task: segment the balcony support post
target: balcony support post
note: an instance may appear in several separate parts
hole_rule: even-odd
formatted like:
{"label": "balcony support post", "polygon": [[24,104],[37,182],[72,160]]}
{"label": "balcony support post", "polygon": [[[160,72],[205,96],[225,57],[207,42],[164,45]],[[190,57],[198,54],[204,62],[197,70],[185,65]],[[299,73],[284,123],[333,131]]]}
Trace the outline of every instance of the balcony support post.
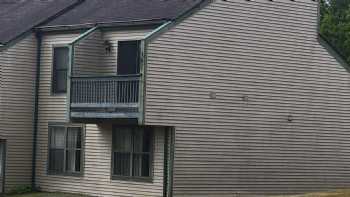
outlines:
{"label": "balcony support post", "polygon": [[145,77],[146,75],[145,71],[146,71],[145,67],[146,63],[146,49],[145,40],[141,40],[140,47],[141,52],[140,65],[140,71],[139,90],[139,114],[138,123],[139,125],[143,125],[144,123],[144,116],[145,112],[144,108],[145,104],[145,96],[146,90],[145,92],[146,81]]}
{"label": "balcony support post", "polygon": [[96,26],[88,30],[79,36],[70,43],[68,44],[69,50],[69,62],[67,76],[67,85],[66,104],[66,112],[67,110],[66,116],[67,122],[70,122],[71,120],[71,97],[72,93],[71,89],[72,83],[72,76],[74,64],[75,49],[75,45],[88,36],[96,30],[98,29],[98,26]]}
{"label": "balcony support post", "polygon": [[66,112],[67,110],[66,116],[67,122],[70,122],[71,118],[70,116],[71,112],[70,114],[71,107],[70,109],[71,97],[71,79],[74,62],[74,44],[70,44],[68,45],[69,49],[69,65],[67,71],[67,86],[66,103],[67,101],[66,108],[67,106]]}

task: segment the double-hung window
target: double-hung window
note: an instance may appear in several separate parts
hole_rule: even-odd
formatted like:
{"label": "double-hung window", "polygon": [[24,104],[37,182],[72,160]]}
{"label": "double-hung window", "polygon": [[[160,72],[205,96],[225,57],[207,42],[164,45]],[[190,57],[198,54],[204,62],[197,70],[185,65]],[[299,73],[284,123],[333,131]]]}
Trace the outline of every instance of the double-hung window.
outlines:
{"label": "double-hung window", "polygon": [[58,126],[54,125],[49,127],[49,151],[48,172],[52,174],[80,174],[82,170],[82,154],[83,156],[82,149],[82,127],[64,126]]}
{"label": "double-hung window", "polygon": [[66,93],[67,89],[67,74],[69,62],[69,48],[67,47],[56,47],[54,48],[53,49],[53,62],[52,83],[52,93],[56,94],[59,93]]}
{"label": "double-hung window", "polygon": [[152,161],[151,157],[152,149],[152,140],[153,136],[151,128],[143,127],[119,127],[114,129],[113,134],[112,172],[113,177],[140,178],[147,178],[151,177]]}

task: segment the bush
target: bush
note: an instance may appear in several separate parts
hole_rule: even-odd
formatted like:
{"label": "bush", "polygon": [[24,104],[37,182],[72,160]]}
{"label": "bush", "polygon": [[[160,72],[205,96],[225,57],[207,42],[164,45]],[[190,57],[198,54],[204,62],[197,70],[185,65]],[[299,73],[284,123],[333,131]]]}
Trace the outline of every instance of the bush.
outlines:
{"label": "bush", "polygon": [[12,189],[11,189],[9,193],[12,194],[22,194],[32,192],[32,190],[31,186],[27,185],[19,185],[21,186],[17,186]]}

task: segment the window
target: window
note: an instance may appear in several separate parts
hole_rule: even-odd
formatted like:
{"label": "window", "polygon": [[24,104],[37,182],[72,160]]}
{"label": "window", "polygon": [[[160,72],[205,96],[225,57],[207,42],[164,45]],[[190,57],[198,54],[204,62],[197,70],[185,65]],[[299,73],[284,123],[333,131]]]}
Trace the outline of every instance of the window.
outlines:
{"label": "window", "polygon": [[49,173],[58,174],[78,174],[81,172],[82,158],[82,127],[52,126],[49,126],[49,156],[48,169]]}
{"label": "window", "polygon": [[152,131],[150,128],[138,127],[123,127],[119,128],[116,128],[113,133],[113,148],[112,161],[113,165],[112,173],[114,177],[131,177],[146,178],[151,176],[151,159],[152,137]]}
{"label": "window", "polygon": [[69,48],[67,47],[55,47],[53,50],[53,67],[52,86],[52,92],[55,93],[66,93],[67,89],[67,73],[69,62]]}
{"label": "window", "polygon": [[118,44],[118,54],[117,71],[118,75],[124,75],[137,74],[139,73],[140,55],[140,41],[119,41]]}

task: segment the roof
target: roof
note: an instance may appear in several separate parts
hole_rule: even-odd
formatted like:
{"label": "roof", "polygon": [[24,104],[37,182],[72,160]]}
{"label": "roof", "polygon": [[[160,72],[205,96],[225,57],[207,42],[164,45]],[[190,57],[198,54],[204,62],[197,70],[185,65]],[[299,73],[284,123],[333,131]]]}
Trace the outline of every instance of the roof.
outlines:
{"label": "roof", "polygon": [[86,1],[44,25],[44,27],[67,26],[73,26],[93,24],[120,23],[129,23],[141,21],[170,20],[174,19],[190,10],[195,6],[201,3],[203,0],[86,0]]}
{"label": "roof", "polygon": [[78,0],[0,0],[0,46],[5,44],[43,22],[60,12],[78,2]]}

